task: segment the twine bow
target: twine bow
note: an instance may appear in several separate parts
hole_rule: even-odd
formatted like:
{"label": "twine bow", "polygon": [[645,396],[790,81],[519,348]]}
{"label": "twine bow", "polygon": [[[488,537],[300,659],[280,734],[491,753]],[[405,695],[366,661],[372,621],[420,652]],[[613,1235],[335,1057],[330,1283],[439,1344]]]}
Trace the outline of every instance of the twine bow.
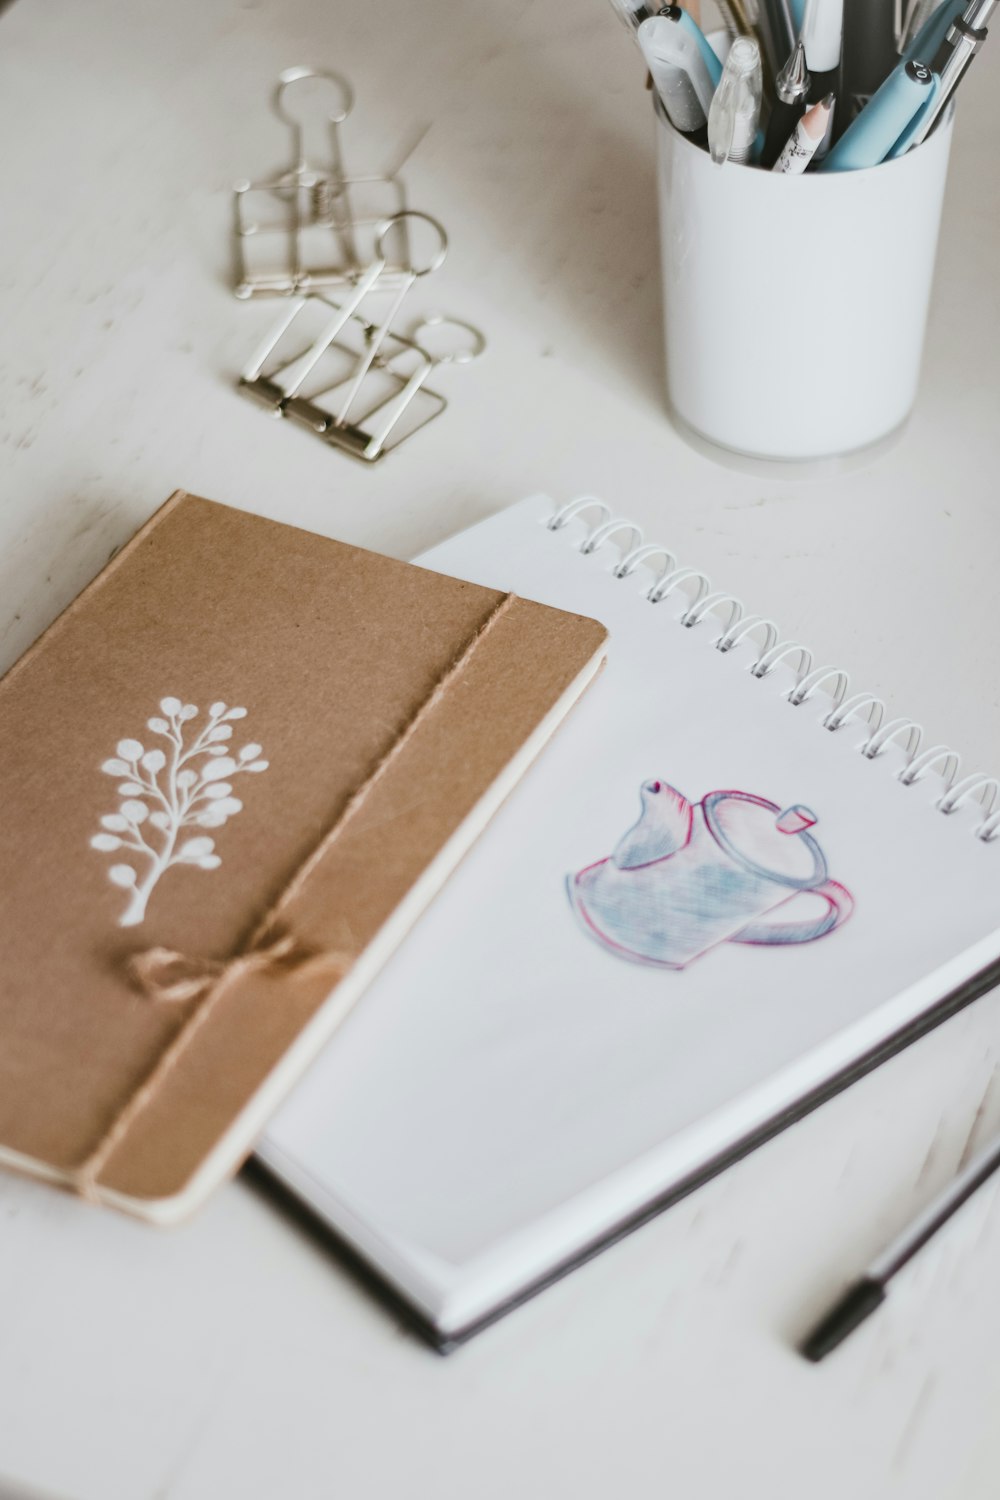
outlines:
{"label": "twine bow", "polygon": [[229,980],[249,973],[279,970],[301,974],[321,972],[342,977],[353,961],[353,955],[339,950],[317,950],[309,948],[287,930],[272,927],[245,950],[225,960],[189,955],[163,947],[155,947],[134,955],[128,961],[129,975],[136,987],[152,1000],[170,1003],[182,1003],[201,998],[225,976]]}

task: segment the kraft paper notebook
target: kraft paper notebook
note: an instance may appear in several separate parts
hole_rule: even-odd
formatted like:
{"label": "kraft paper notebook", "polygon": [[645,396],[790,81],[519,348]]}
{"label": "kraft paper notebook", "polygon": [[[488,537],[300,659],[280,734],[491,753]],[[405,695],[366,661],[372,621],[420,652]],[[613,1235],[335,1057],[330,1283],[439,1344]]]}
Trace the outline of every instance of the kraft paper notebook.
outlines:
{"label": "kraft paper notebook", "polygon": [[772,627],[590,503],[563,511],[536,497],[447,542],[422,558],[422,564],[599,618],[610,630],[608,665],[561,734],[532,768],[451,882],[270,1126],[260,1151],[266,1164],[321,1217],[445,1348],[754,1146],[998,979],[1000,952],[1000,814],[990,810],[988,777],[945,782],[940,747],[917,751],[907,721],[881,719],[871,699],[777,641]]}
{"label": "kraft paper notebook", "polygon": [[0,1161],[162,1221],[188,1210],[247,1153],[272,1109],[450,872],[600,666],[605,631],[592,621],[424,570],[187,495],[176,494],[0,682]]}

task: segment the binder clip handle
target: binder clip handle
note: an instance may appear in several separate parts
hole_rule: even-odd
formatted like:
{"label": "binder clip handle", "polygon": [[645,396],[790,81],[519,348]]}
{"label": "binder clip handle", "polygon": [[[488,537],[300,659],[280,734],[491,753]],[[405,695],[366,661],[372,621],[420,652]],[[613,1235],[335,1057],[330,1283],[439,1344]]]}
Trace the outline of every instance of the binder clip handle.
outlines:
{"label": "binder clip handle", "polygon": [[[408,283],[413,279],[427,275],[440,268],[447,256],[449,243],[447,233],[439,221],[430,215],[418,210],[404,209],[382,220],[377,227],[375,241],[376,256],[384,263],[392,260],[387,245],[388,238],[394,229],[401,229],[407,237],[407,262],[403,273]],[[437,243],[437,250],[424,265],[415,265],[409,253],[409,227],[411,222],[419,220],[430,226]]]}

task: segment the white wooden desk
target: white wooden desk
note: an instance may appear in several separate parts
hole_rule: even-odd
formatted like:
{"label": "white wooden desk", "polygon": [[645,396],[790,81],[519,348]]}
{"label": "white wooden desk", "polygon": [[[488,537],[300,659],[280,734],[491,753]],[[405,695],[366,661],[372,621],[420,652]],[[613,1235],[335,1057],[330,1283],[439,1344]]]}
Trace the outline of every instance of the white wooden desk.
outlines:
{"label": "white wooden desk", "polygon": [[[963,750],[972,766],[1000,767],[995,596],[1000,569],[997,114],[995,41],[962,90],[923,389],[902,443],[865,470],[812,482],[763,479],[717,467],[683,444],[663,415],[651,122],[637,61],[604,0],[426,1],[299,0],[20,0],[0,17],[0,665],[8,665],[175,486],[404,556],[532,490],[599,492],[817,650]],[[846,1277],[949,1178],[966,1149],[1000,1126],[1000,996],[986,999],[789,1133],[444,1362],[404,1334],[333,1259],[242,1178],[223,1190],[191,1227],[160,1233],[11,1177],[0,1178],[0,1495],[97,1500],[344,1500],[648,1497],[995,1497],[1000,1480],[1000,1188],[986,1189],[848,1346],[821,1368],[806,1367],[791,1345]],[[285,144],[266,102],[276,72],[297,61],[342,68],[358,91],[344,146],[356,169],[390,165],[430,126],[405,167],[412,202],[444,219],[454,248],[427,300],[482,325],[491,340],[487,359],[449,380],[450,412],[383,468],[367,473],[236,397],[232,380],[275,308],[235,302],[228,288],[230,183],[280,162]]]}

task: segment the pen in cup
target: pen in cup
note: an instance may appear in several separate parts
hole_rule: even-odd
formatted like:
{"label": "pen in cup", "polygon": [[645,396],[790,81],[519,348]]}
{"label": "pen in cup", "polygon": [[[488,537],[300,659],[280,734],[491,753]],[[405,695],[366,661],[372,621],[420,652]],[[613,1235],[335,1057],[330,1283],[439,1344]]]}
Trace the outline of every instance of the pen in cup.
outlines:
{"label": "pen in cup", "polygon": [[901,54],[904,60],[922,61],[930,66],[953,23],[965,9],[967,0],[941,0],[940,4],[931,11],[924,22],[906,43]]}
{"label": "pen in cup", "polygon": [[755,0],[755,12],[752,19],[753,33],[761,48],[764,77],[764,92],[767,99],[773,97],[774,82],[784,62],[793,48],[796,38],[792,29],[790,15],[783,0]]}
{"label": "pen in cup", "polygon": [[859,170],[877,165],[887,157],[896,143],[931,98],[939,82],[937,75],[924,64],[912,61],[900,62],[838,141],[820,169],[829,172]]}
{"label": "pen in cup", "polygon": [[612,7],[619,18],[630,34],[634,34],[645,20],[656,14],[656,9],[645,4],[643,0],[611,0]]}
{"label": "pen in cup", "polygon": [[631,35],[639,43],[639,33],[643,25],[651,20],[663,18],[676,22],[681,30],[696,44],[714,89],[721,77],[722,65],[717,55],[700,27],[695,12],[699,8],[690,4],[684,7],[673,4],[663,4],[655,7],[645,4],[643,0],[611,0],[613,8]]}
{"label": "pen in cup", "polygon": [[997,4],[997,0],[971,0],[960,16],[953,20],[931,63],[931,67],[938,78],[938,85],[934,95],[925,108],[915,129],[905,143],[903,149],[920,144],[929,134],[947,107],[972,61],[987,38],[986,26]]}
{"label": "pen in cup", "polygon": [[718,85],[722,74],[722,63],[689,8],[671,4],[662,5],[656,13],[657,17],[665,17],[676,21],[681,30],[695,42],[709,75],[713,89]]}
{"label": "pen in cup", "polygon": [[[838,128],[842,130],[854,119],[899,61],[896,34],[895,0],[845,0],[841,71],[838,92]],[[948,4],[955,0],[944,0]]]}
{"label": "pen in cup", "polygon": [[782,56],[787,56],[789,51],[794,48],[798,33],[798,28],[793,15],[790,0],[761,0],[762,8],[769,13],[776,42],[780,45]]}
{"label": "pen in cup", "polygon": [[642,22],[637,33],[637,38],[658,95],[672,125],[682,134],[695,135],[704,130],[715,87],[696,42],[679,21],[678,7],[668,7],[673,14],[658,15]]}
{"label": "pen in cup", "polygon": [[762,68],[758,43],[749,37],[737,37],[731,45],[718,87],[712,99],[708,117],[708,144],[713,161],[720,165],[729,160],[740,163],[750,163],[755,147],[762,99]]}
{"label": "pen in cup", "polygon": [[[809,165],[839,171],[863,169],[901,156],[935,129],[972,61],[987,38],[986,22],[1000,0],[847,0],[716,0],[730,27],[728,73],[697,22],[697,3],[655,5],[655,0],[611,0],[615,10],[645,55],[648,88],[656,87],[662,117],[720,164],[728,160],[793,173]],[[772,48],[801,15],[800,38],[776,73],[760,59],[762,41]],[[897,44],[906,52],[869,97],[864,92],[881,74]],[[818,144],[813,133],[820,117],[826,120],[826,132]],[[808,126],[798,129],[810,108]]]}
{"label": "pen in cup", "polygon": [[806,66],[804,44],[799,41],[775,80],[775,99],[770,112],[760,164],[765,170],[773,167],[781,151],[801,117],[805,107],[810,85],[810,78]]}

